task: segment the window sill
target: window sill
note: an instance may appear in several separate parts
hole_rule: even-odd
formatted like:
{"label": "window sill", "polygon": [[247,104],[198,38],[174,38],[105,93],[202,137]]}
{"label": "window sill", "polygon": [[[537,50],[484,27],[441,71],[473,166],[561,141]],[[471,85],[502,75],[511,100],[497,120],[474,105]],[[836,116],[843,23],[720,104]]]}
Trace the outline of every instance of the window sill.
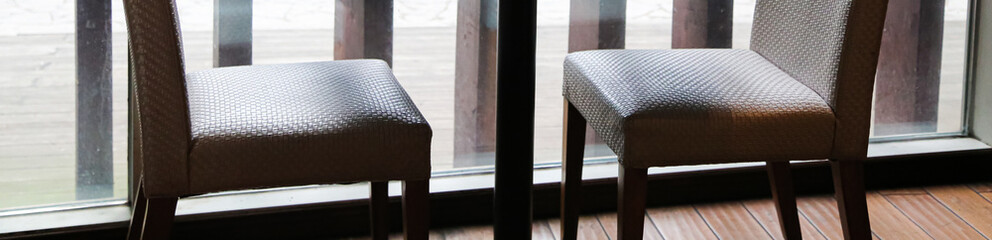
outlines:
{"label": "window sill", "polygon": [[[364,183],[343,185],[306,186],[227,193],[211,194],[181,199],[177,207],[177,222],[261,214],[285,211],[293,211],[360,204],[367,198],[368,186]],[[84,207],[0,216],[0,239],[124,227],[129,223],[130,207],[121,202],[112,202],[107,205],[95,207]],[[889,142],[871,143],[869,147],[869,161],[914,156],[937,154],[949,154],[992,150],[990,146],[971,138],[958,137]],[[482,170],[483,173],[438,177],[431,180],[431,192],[433,196],[462,194],[470,192],[491,190],[494,183],[492,171]],[[762,167],[764,162],[670,167],[649,169],[649,174],[688,174]],[[617,177],[617,162],[602,162],[588,165],[584,168],[583,179],[587,181],[600,181]],[[557,184],[560,180],[560,167],[544,167],[534,171],[534,186],[547,186]],[[390,196],[400,196],[400,182],[391,182],[389,188]],[[821,162],[817,161],[802,161],[798,163]]]}

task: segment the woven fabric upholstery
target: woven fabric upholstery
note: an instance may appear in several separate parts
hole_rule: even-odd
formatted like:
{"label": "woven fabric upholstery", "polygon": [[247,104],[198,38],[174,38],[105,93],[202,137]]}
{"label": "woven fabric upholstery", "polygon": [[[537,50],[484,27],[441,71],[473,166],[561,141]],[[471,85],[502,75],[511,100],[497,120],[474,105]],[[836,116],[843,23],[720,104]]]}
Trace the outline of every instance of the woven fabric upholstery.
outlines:
{"label": "woven fabric upholstery", "polygon": [[144,178],[145,191],[148,196],[178,196],[188,192],[187,161],[190,133],[187,103],[184,82],[184,70],[179,28],[174,1],[168,0],[125,0],[125,12],[129,37],[130,55],[132,61],[133,97],[135,103],[133,132],[134,166]]}
{"label": "woven fabric upholstery", "polygon": [[872,92],[880,42],[888,0],[759,0],[756,7],[751,43],[751,48],[782,69],[820,94],[834,110],[837,120],[837,128],[832,159],[862,159],[866,157],[870,122]]}
{"label": "woven fabric upholstery", "polygon": [[751,49],[757,52],[786,72],[818,93],[833,107],[835,97],[836,80],[844,34],[844,26],[852,0],[762,0],[757,2],[752,33]]}
{"label": "woven fabric upholstery", "polygon": [[428,179],[430,172],[430,154],[431,130],[427,122],[393,76],[387,64],[379,60],[347,60],[342,61],[221,68],[187,74],[193,141],[190,157],[190,181],[192,194],[223,190],[355,181],[408,180]]}
{"label": "woven fabric upholstery", "polygon": [[831,109],[819,95],[751,50],[700,49],[696,50],[604,50],[573,53],[566,58],[564,95],[588,121],[594,129],[618,155],[625,166],[641,167],[731,162],[825,158],[829,156],[834,127],[834,119]]}

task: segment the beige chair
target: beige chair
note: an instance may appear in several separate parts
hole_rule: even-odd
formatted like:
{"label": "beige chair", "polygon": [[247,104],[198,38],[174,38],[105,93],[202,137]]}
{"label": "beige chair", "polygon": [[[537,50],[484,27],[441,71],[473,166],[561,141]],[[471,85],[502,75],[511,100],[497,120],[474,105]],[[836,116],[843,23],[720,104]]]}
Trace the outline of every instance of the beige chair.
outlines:
{"label": "beige chair", "polygon": [[384,62],[377,60],[357,60],[219,68],[187,74],[184,69],[181,39],[174,0],[125,0],[125,10],[132,63],[134,171],[140,178],[129,235],[131,239],[168,239],[178,198],[212,192],[285,186],[371,181],[372,230],[376,239],[384,239],[389,231],[385,226],[388,208],[386,181],[403,180],[404,231],[407,239],[428,239],[428,179],[430,175],[430,156],[431,128]]}
{"label": "beige chair", "polygon": [[566,100],[565,121],[565,154],[563,163],[562,216],[562,239],[574,239],[576,234],[585,127],[586,121],[619,157],[619,235],[621,239],[641,239],[643,232],[647,168],[652,167],[742,162],[766,161],[781,225],[788,240],[801,237],[788,160],[830,159],[844,234],[847,239],[867,239],[871,237],[862,176],[862,160],[866,158],[873,84],[887,0],[759,0],[756,5],[750,49],[640,50],[597,50],[569,54],[566,59],[563,94]]}

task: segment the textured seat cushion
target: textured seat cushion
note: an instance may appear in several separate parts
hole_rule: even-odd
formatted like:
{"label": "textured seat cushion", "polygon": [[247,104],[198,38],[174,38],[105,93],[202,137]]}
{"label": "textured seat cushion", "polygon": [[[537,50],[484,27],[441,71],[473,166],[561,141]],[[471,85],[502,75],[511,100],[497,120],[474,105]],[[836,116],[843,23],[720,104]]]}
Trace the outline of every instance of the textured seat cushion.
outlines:
{"label": "textured seat cushion", "polygon": [[757,161],[797,160],[827,158],[831,153],[835,123],[832,110],[820,95],[784,72],[755,52],[748,50],[724,49],[680,50],[602,50],[573,53],[566,58],[563,95],[574,105],[606,143],[615,151],[625,166],[641,167]]}
{"label": "textured seat cushion", "polygon": [[427,122],[392,74],[388,65],[378,60],[349,60],[343,61],[219,68],[188,74],[187,79],[192,139],[189,163],[190,187],[192,194],[237,189],[355,181],[428,179],[430,172],[430,145],[432,132]]}

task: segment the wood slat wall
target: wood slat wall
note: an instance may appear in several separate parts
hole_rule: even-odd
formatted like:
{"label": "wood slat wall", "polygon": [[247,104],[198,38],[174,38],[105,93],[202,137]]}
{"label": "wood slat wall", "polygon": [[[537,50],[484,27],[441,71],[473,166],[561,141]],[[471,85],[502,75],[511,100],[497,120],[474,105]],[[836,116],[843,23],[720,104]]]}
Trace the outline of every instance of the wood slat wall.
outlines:
{"label": "wood slat wall", "polygon": [[[872,230],[874,239],[988,239],[992,234],[992,183],[940,186],[872,191],[867,194]],[[772,199],[749,200],[674,206],[648,209],[645,221],[645,239],[783,239]],[[800,220],[804,239],[842,239],[842,232],[835,202],[832,196],[820,196],[799,197]],[[582,216],[579,225],[579,239],[617,239],[616,213],[609,212]],[[492,226],[473,226],[468,227],[434,230],[430,239],[492,239]],[[533,239],[560,239],[558,219],[537,220],[533,224]],[[401,239],[398,234],[391,238]]]}

